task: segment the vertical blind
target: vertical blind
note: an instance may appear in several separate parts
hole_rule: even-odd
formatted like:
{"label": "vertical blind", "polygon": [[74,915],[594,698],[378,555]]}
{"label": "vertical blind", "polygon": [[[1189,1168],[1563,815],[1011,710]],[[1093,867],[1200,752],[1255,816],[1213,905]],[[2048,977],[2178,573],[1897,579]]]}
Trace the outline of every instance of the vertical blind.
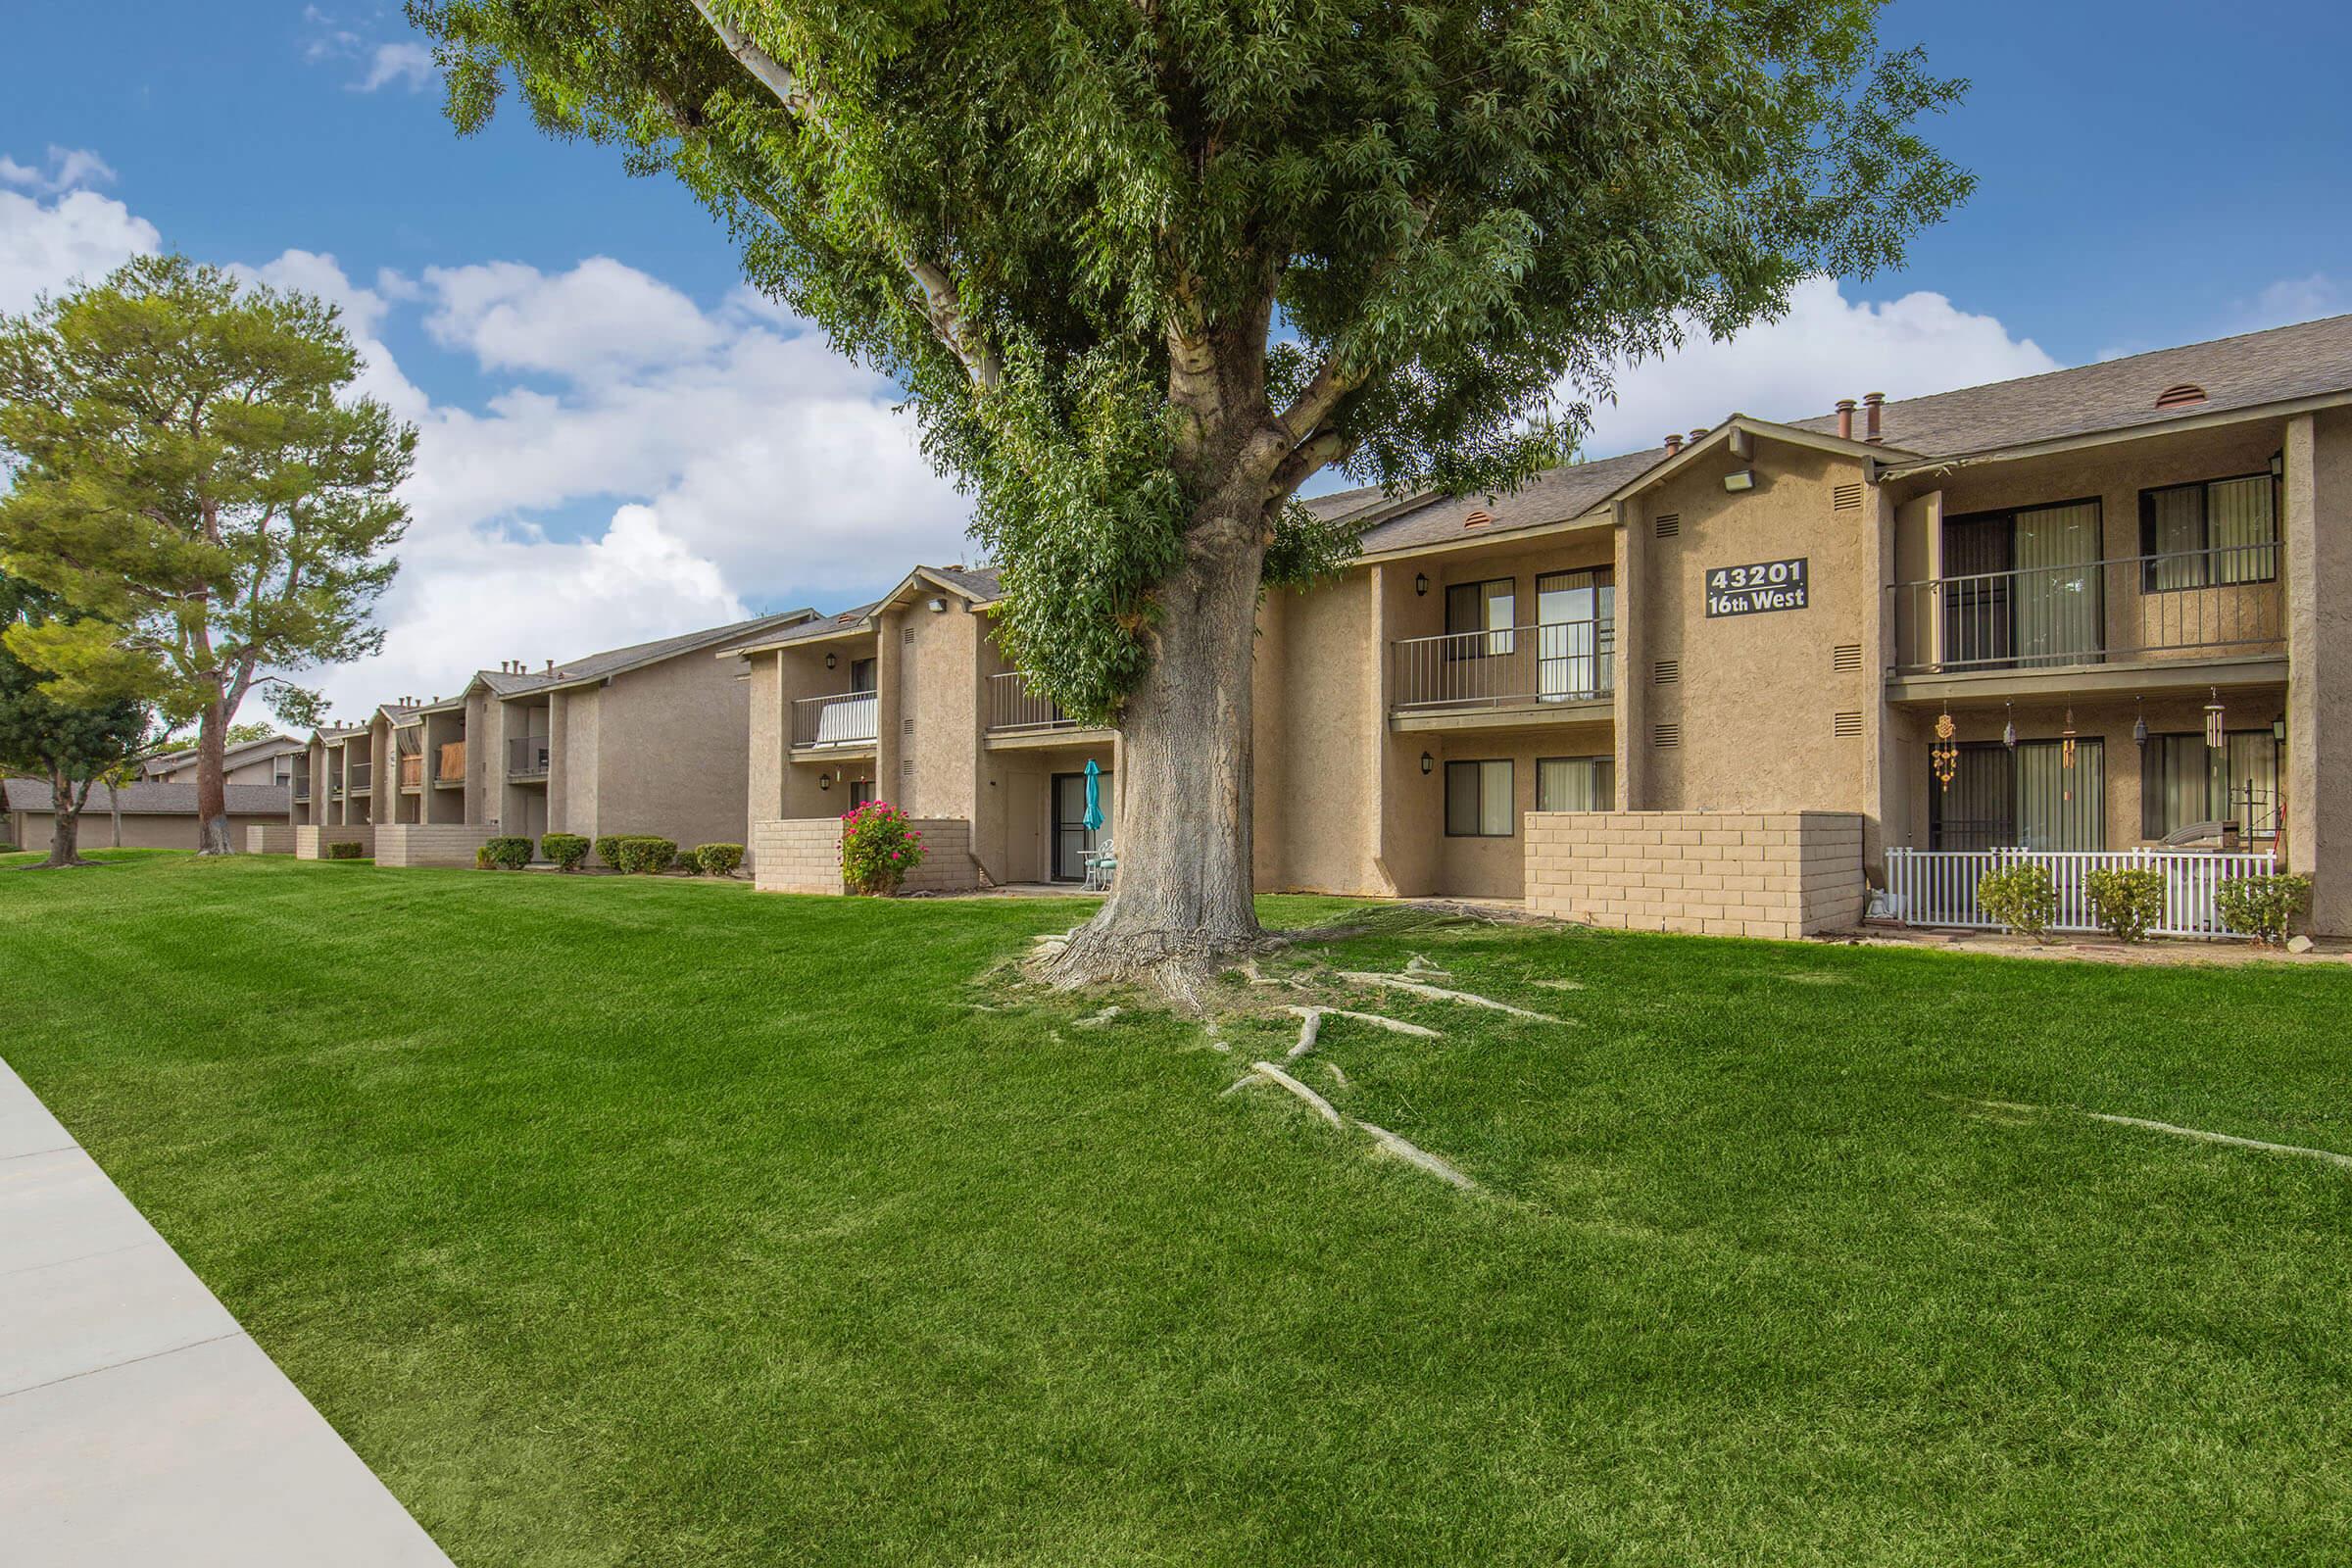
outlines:
{"label": "vertical blind", "polygon": [[1504,760],[1449,761],[1446,764],[1446,835],[1511,837],[1515,828],[1513,762]]}
{"label": "vertical blind", "polygon": [[2101,575],[2095,564],[2100,559],[2100,507],[2094,502],[2019,512],[2015,519],[2015,647],[2021,664],[2076,662],[2082,655],[2098,653],[2103,645]]}
{"label": "vertical blind", "polygon": [[2142,771],[2142,836],[2157,839],[2183,828],[2209,821],[2237,821],[2246,834],[2259,838],[2276,837],[2278,818],[2278,747],[2270,731],[2242,731],[2227,734],[2222,750],[2211,749],[2202,734],[2170,734],[2151,737]]}
{"label": "vertical blind", "polygon": [[1606,811],[1614,809],[1613,759],[1608,757],[1542,758],[1537,760],[1537,809],[1541,811]]}

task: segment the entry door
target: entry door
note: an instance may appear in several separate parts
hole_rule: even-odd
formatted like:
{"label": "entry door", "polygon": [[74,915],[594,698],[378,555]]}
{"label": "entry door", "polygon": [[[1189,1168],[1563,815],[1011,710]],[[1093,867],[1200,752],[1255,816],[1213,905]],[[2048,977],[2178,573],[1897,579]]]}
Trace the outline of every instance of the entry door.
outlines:
{"label": "entry door", "polygon": [[[1084,855],[1100,847],[1101,834],[1089,831],[1084,825],[1086,810],[1086,779],[1084,773],[1058,773],[1052,775],[1051,878],[1057,881],[1082,881],[1085,873]],[[1105,826],[1109,823],[1113,774],[1106,770],[1100,774],[1100,792]]]}

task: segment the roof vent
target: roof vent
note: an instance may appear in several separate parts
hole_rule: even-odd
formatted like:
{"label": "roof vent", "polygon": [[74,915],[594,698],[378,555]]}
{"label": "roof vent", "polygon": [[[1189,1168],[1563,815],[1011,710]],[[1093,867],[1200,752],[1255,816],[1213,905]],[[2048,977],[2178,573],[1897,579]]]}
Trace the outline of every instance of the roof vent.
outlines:
{"label": "roof vent", "polygon": [[2164,410],[2189,407],[2208,401],[2208,395],[2202,387],[2192,383],[2180,383],[2169,387],[2160,394],[2154,405],[2157,410]]}
{"label": "roof vent", "polygon": [[1658,685],[1667,685],[1678,684],[1681,679],[1681,664],[1679,659],[1655,661],[1653,667],[1653,682]]}
{"label": "roof vent", "polygon": [[1864,486],[1858,482],[1836,485],[1833,491],[1833,510],[1839,512],[1861,510],[1864,499]]}
{"label": "roof vent", "polygon": [[1465,528],[1478,528],[1490,525],[1494,520],[1491,513],[1483,509],[1470,511],[1465,516],[1462,523]]}
{"label": "roof vent", "polygon": [[1684,437],[1678,432],[1670,432],[1664,439],[1663,444],[1665,451],[1670,457],[1678,454],[1683,444]]}
{"label": "roof vent", "polygon": [[1654,520],[1654,535],[1660,539],[1679,537],[1681,522],[1679,513],[1660,514]]}
{"label": "roof vent", "polygon": [[1841,738],[1855,738],[1863,734],[1863,714],[1858,711],[1835,712],[1833,719],[1833,735]]}
{"label": "roof vent", "polygon": [[1680,747],[1682,740],[1682,726],[1678,723],[1660,723],[1653,726],[1653,747],[1660,749],[1671,749]]}
{"label": "roof vent", "polygon": [[1833,647],[1833,668],[1835,672],[1858,672],[1862,667],[1862,647],[1858,644],[1843,644]]}

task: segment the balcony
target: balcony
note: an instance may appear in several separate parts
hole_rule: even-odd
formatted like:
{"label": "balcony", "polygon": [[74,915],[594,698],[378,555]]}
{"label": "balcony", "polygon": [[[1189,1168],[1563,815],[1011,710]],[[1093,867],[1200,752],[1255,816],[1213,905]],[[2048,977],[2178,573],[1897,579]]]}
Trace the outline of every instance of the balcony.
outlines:
{"label": "balcony", "polygon": [[444,743],[438,750],[434,781],[436,788],[463,787],[466,781],[466,742],[460,741],[453,743]]}
{"label": "balcony", "polygon": [[296,802],[308,802],[312,795],[311,779],[306,775],[298,775],[291,781],[292,799]]}
{"label": "balcony", "polygon": [[799,699],[793,705],[791,745],[794,750],[825,751],[874,748],[878,734],[878,695],[870,691]]}
{"label": "balcony", "polygon": [[1895,677],[2079,669],[2088,666],[2194,665],[2219,661],[2277,659],[2283,656],[2283,603],[2278,576],[2279,545],[2268,543],[1943,577],[1894,585]]}
{"label": "balcony", "polygon": [[350,765],[348,786],[350,793],[355,795],[371,793],[371,764],[368,762],[358,762]]}
{"label": "balcony", "polygon": [[991,734],[1042,733],[1082,727],[1058,704],[1032,691],[1023,672],[1013,671],[990,676],[988,729]]}
{"label": "balcony", "polygon": [[1391,644],[1394,710],[1400,722],[1465,713],[1543,712],[1609,701],[1614,691],[1614,622],[1610,619],[1544,622],[1534,625],[1397,640]]}
{"label": "balcony", "polygon": [[424,760],[420,753],[404,753],[398,758],[399,771],[399,788],[404,792],[420,791],[423,785],[424,775]]}
{"label": "balcony", "polygon": [[551,744],[547,736],[521,736],[511,738],[508,743],[508,777],[514,779],[545,779],[550,772]]}

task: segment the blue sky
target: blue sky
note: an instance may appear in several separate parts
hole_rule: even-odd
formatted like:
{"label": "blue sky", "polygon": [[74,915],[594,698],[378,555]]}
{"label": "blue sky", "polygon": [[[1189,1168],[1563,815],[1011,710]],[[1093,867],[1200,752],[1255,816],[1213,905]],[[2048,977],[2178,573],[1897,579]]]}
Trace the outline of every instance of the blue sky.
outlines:
{"label": "blue sky", "polygon": [[[454,135],[399,8],[267,3],[152,7],[93,49],[85,5],[13,0],[0,128],[0,308],[55,268],[107,264],[145,242],[247,267],[345,299],[378,358],[383,390],[425,428],[425,472],[403,585],[385,605],[386,658],[328,678],[339,701],[453,688],[466,669],[506,657],[560,657],[753,609],[850,603],[894,578],[908,559],[960,560],[961,500],[923,469],[885,388],[836,361],[790,318],[742,295],[729,247],[708,217],[665,181],[627,178],[611,149],[547,141],[514,113],[469,141]],[[1931,132],[1981,178],[1974,201],[1918,242],[1902,275],[1818,287],[1780,327],[1627,375],[1622,406],[1597,419],[1592,451],[1622,450],[1731,412],[1800,416],[1869,389],[1900,396],[2352,309],[2352,103],[2336,79],[2352,49],[2352,7],[2302,0],[2231,8],[2175,0],[1896,0],[1884,36],[1926,44],[1936,69],[1974,81],[1967,103]]]}

